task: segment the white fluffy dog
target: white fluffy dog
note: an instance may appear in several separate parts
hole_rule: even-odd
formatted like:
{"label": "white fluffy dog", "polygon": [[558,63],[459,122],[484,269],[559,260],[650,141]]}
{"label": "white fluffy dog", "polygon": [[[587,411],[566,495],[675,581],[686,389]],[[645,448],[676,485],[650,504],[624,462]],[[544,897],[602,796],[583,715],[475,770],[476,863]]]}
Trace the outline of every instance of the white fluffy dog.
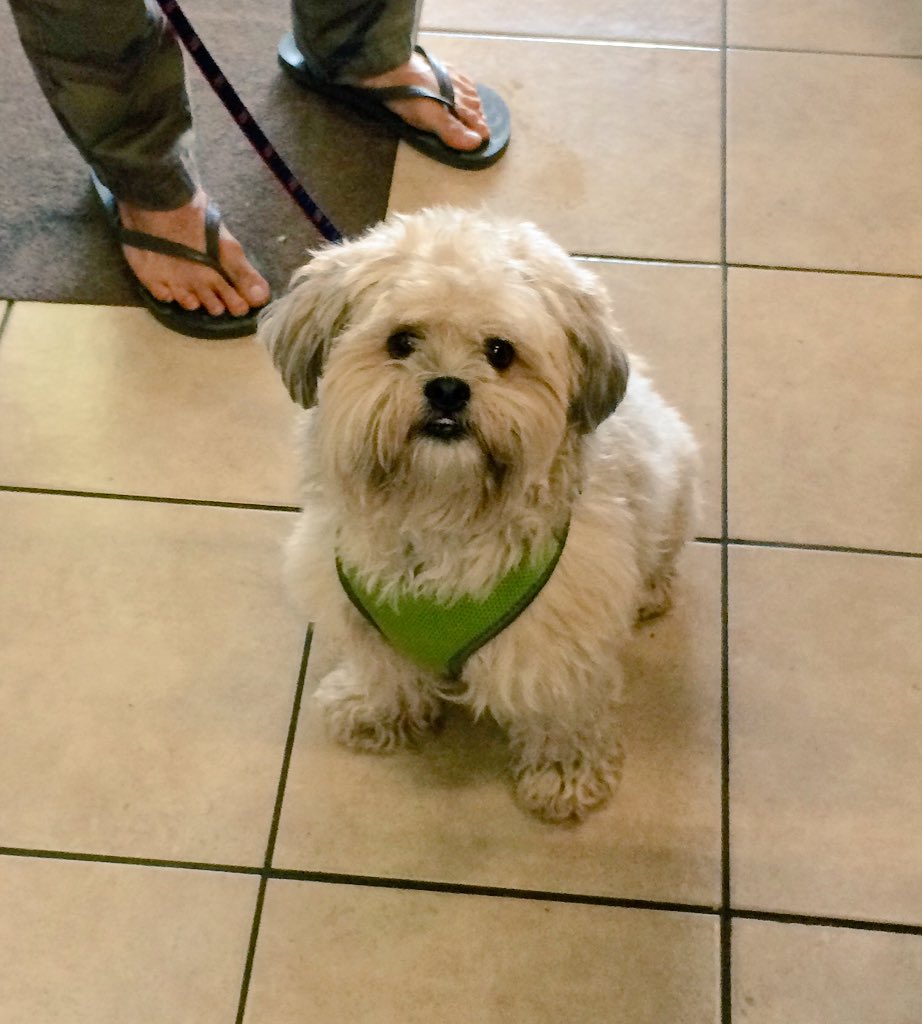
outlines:
{"label": "white fluffy dog", "polygon": [[341,638],[341,662],[320,682],[316,694],[334,738],[356,749],[387,752],[434,726],[444,700],[465,704],[476,716],[488,711],[508,733],[517,799],[548,820],[578,819],[610,797],[622,767],[615,719],[622,673],[618,656],[636,620],[665,611],[676,557],[690,532],[695,504],[696,446],[688,428],[639,373],[630,374],[599,282],[532,225],[492,220],[460,210],[442,208],[391,218],[353,242],[321,249],[294,277],[289,293],[267,309],[260,331],[294,400],[303,407],[304,510],[289,547],[289,578],[309,618]]}

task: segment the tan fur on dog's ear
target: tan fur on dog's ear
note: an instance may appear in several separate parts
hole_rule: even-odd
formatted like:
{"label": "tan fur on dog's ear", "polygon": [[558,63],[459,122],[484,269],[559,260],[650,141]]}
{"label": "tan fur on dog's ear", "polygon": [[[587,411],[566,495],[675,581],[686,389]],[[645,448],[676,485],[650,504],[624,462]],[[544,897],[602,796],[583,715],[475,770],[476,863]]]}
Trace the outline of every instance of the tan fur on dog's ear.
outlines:
{"label": "tan fur on dog's ear", "polygon": [[532,282],[541,292],[549,310],[563,327],[578,358],[577,378],[570,403],[570,420],[581,433],[590,433],[615,410],[625,394],[629,372],[627,357],[618,343],[619,332],[610,314],[607,294],[595,275],[577,264],[561,249],[541,236],[537,245],[533,242],[528,258],[534,269]]}
{"label": "tan fur on dog's ear", "polygon": [[625,394],[629,373],[628,359],[618,343],[619,333],[610,312],[607,292],[596,276],[572,258],[533,224],[522,224],[515,227],[512,243],[514,253],[522,262],[524,277],[540,292],[549,311],[566,332],[578,360],[577,378],[570,402],[569,419],[580,433],[590,433],[615,410]]}
{"label": "tan fur on dog's ear", "polygon": [[629,374],[629,365],[626,355],[616,340],[617,330],[612,324],[606,304],[593,288],[576,293],[571,308],[575,310],[568,326],[568,334],[580,361],[579,379],[570,406],[570,419],[582,433],[590,433],[615,410],[625,395]]}
{"label": "tan fur on dog's ear", "polygon": [[267,348],[293,400],[306,409],[316,404],[318,382],[332,342],[349,321],[350,293],[344,282],[338,251],[329,249],[318,252],[312,261],[294,273],[288,292],[284,296],[270,304],[260,318],[257,336]]}

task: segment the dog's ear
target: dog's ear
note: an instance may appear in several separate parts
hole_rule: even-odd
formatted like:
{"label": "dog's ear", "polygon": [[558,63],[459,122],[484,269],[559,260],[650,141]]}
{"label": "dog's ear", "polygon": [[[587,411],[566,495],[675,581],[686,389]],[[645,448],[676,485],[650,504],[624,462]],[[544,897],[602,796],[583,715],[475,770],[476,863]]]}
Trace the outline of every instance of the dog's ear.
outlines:
{"label": "dog's ear", "polygon": [[577,363],[574,385],[570,400],[569,418],[575,429],[582,433],[590,433],[617,408],[626,391],[629,373],[628,360],[619,343],[620,333],[611,315],[607,293],[595,275],[574,260],[534,225],[526,224],[517,226],[515,236],[516,256],[521,260],[525,277],[541,294],[548,310],[566,332]]}
{"label": "dog's ear", "polygon": [[568,326],[568,334],[579,361],[577,381],[570,405],[570,419],[581,433],[590,433],[615,410],[623,398],[627,387],[629,372],[628,360],[617,340],[618,332],[612,321],[605,301],[600,293],[600,285],[585,289],[581,289],[571,296],[570,307],[572,311]]}
{"label": "dog's ear", "polygon": [[293,400],[306,409],[316,404],[318,383],[332,343],[348,322],[350,298],[340,263],[332,249],[318,251],[310,262],[294,273],[287,294],[269,304],[259,321],[258,336],[269,351]]}

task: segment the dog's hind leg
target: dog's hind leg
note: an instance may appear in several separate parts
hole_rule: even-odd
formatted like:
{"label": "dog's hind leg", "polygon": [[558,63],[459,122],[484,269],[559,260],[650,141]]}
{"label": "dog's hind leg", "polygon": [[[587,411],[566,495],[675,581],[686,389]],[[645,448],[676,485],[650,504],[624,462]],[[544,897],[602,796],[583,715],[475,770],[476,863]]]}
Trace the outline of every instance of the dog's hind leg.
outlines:
{"label": "dog's hind leg", "polygon": [[691,533],[697,512],[698,498],[693,478],[689,477],[679,494],[675,503],[667,534],[661,541],[659,559],[652,572],[647,575],[643,583],[636,620],[640,622],[655,618],[669,611],[672,605],[671,589],[676,570],[676,564],[683,548]]}

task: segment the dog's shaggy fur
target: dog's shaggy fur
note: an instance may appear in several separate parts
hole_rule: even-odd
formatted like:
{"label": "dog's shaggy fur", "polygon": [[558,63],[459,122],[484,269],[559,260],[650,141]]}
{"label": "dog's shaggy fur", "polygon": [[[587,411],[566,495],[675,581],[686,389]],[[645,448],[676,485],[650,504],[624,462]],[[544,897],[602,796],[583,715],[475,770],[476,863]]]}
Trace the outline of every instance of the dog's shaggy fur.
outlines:
{"label": "dog's shaggy fur", "polygon": [[[610,797],[622,767],[615,719],[622,674],[618,656],[636,620],[665,611],[676,558],[691,529],[695,499],[696,446],[689,430],[640,373],[630,373],[600,284],[535,227],[444,208],[391,218],[355,241],[322,249],[295,276],[289,293],[269,307],[260,331],[293,398],[306,409],[301,427],[305,506],[289,548],[289,579],[308,617],[342,637],[342,662],[318,684],[317,696],[334,737],[356,749],[386,752],[432,728],[444,700],[464,703],[477,715],[488,712],[508,731],[517,796],[524,806],[552,821],[580,818]],[[349,601],[337,576],[334,552],[373,589],[431,595],[447,603],[463,595],[479,596],[514,566],[551,543],[569,521],[569,536],[555,572],[531,605],[508,627],[469,658],[458,681],[449,681],[417,667],[390,647]],[[452,381],[454,401],[431,400],[434,379]]]}

